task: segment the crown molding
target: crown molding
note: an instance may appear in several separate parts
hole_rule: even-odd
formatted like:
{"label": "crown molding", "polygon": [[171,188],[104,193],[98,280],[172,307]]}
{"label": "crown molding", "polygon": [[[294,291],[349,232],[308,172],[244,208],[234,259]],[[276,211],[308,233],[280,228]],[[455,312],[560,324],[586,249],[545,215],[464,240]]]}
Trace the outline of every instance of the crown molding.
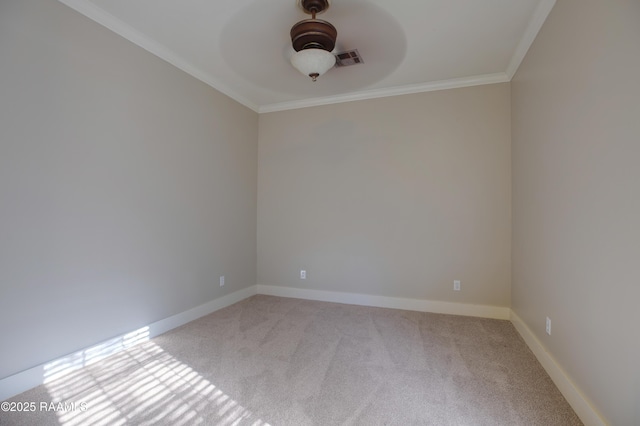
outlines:
{"label": "crown molding", "polygon": [[512,79],[534,41],[556,2],[556,0],[541,0],[536,9],[515,51],[507,68],[506,73],[510,81]]}
{"label": "crown molding", "polygon": [[157,42],[100,8],[85,0],[57,0],[79,13],[94,21],[167,62],[197,79],[207,84],[213,88],[258,113],[259,106],[255,104],[229,88],[220,82],[210,74],[201,70],[165,46]]}
{"label": "crown molding", "polygon": [[393,96],[467,87],[479,85],[501,83],[511,81],[527,52],[556,2],[556,0],[541,0],[536,9],[513,55],[505,72],[481,75],[409,85],[378,89],[367,90],[332,96],[269,104],[259,105],[242,96],[218,80],[212,75],[195,66],[165,46],[157,42],[90,2],[85,0],[57,0],[67,6],[187,73],[257,113],[265,113],[347,102]]}
{"label": "crown molding", "polygon": [[442,90],[490,84],[509,82],[510,80],[506,73],[496,73],[448,80],[443,80],[425,83],[362,91],[341,95],[278,103],[261,106],[258,111],[260,113],[265,113],[332,104],[386,97]]}

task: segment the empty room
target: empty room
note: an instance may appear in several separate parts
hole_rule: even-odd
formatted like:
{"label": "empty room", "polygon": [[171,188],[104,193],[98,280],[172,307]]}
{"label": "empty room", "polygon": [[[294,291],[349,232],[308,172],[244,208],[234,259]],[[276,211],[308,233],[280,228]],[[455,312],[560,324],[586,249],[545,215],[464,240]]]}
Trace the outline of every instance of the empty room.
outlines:
{"label": "empty room", "polygon": [[0,425],[590,425],[640,426],[640,46],[640,0],[411,0],[209,0],[0,0]]}

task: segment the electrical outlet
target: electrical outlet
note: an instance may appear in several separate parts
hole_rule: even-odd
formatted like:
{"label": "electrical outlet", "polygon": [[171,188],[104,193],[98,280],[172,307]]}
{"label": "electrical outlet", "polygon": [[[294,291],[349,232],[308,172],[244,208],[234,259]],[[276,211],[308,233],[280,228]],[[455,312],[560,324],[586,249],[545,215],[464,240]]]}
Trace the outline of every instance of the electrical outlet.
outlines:
{"label": "electrical outlet", "polygon": [[461,284],[460,280],[454,280],[454,291],[460,291],[461,289]]}
{"label": "electrical outlet", "polygon": [[300,279],[306,279],[306,270],[300,270]]}
{"label": "electrical outlet", "polygon": [[222,288],[225,284],[225,278],[224,276],[220,276],[219,281],[220,288],[221,286]]}
{"label": "electrical outlet", "polygon": [[546,317],[546,333],[549,335],[551,335],[551,321],[549,317]]}

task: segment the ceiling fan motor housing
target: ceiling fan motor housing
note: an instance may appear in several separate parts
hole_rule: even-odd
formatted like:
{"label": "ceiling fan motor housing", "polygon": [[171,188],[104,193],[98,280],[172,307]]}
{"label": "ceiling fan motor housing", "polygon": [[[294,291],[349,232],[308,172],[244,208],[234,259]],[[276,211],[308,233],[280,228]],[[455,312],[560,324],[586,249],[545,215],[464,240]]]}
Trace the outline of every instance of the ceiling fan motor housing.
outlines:
{"label": "ceiling fan motor housing", "polygon": [[337,35],[337,30],[333,25],[326,21],[315,19],[308,19],[296,23],[291,29],[290,33],[293,47],[295,51],[311,48],[319,48],[331,52],[335,46]]}

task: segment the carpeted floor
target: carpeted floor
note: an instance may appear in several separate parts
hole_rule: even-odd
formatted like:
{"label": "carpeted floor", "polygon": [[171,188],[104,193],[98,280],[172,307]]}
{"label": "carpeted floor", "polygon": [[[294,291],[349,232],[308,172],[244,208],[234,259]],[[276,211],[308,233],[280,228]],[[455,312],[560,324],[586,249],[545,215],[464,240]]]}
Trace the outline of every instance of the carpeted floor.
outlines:
{"label": "carpeted floor", "polygon": [[511,324],[504,321],[357,306],[264,296],[255,296],[153,339],[142,342],[99,362],[74,371],[15,397],[10,402],[36,403],[36,411],[29,413],[0,412],[0,425],[165,425],[396,425],[578,425],[582,424]]}

